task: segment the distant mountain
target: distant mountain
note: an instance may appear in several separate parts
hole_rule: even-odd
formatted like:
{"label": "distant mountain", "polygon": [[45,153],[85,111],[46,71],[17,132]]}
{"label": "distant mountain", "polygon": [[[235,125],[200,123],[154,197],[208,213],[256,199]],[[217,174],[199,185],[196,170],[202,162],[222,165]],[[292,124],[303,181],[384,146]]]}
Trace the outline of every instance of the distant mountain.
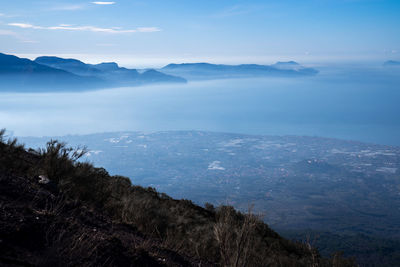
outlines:
{"label": "distant mountain", "polygon": [[148,70],[142,73],[141,76],[144,80],[154,82],[162,81],[175,82],[182,82],[186,81],[184,79],[179,77],[166,74],[152,69],[150,70]]}
{"label": "distant mountain", "polygon": [[23,59],[12,55],[8,55],[0,53],[0,74],[4,75],[5,74],[38,74],[49,73],[61,75],[69,75],[64,71],[58,70],[45,66],[35,63],[28,59]]}
{"label": "distant mountain", "polygon": [[178,75],[188,79],[204,79],[227,78],[259,77],[270,76],[281,76],[290,77],[295,76],[314,75],[318,73],[318,71],[314,69],[304,67],[296,62],[292,61],[287,62],[279,62],[273,65],[241,64],[243,65],[228,65],[204,63],[194,63],[170,64],[162,68],[161,71],[168,74]]}
{"label": "distant mountain", "polygon": [[390,61],[386,61],[383,65],[386,67],[400,67],[400,61],[388,60]]}
{"label": "distant mountain", "polygon": [[64,88],[74,86],[73,88],[77,88],[76,86],[81,86],[88,87],[99,86],[103,81],[94,77],[83,77],[74,74],[67,71],[54,68],[40,64],[30,60],[17,57],[12,55],[8,55],[0,53],[0,90],[37,90],[39,87],[45,90],[45,88],[60,89],[66,89]]}
{"label": "distant mountain", "polygon": [[101,74],[102,71],[88,64],[86,64],[78,60],[74,59],[65,59],[57,57],[56,57],[42,56],[44,57],[39,57],[34,60],[36,63],[58,69],[64,70],[78,75],[85,76],[95,76]]}
{"label": "distant mountain", "polygon": [[187,78],[195,80],[204,79],[241,78],[277,76],[282,77],[292,77],[314,75],[319,72],[314,69],[305,67],[294,61],[284,62],[278,62],[272,65],[243,64],[241,65],[221,65],[206,63],[194,63],[170,64],[159,70],[150,69],[140,72],[135,69],[130,69],[118,66],[116,62],[111,62],[96,64],[87,64],[76,59],[67,59],[51,56],[46,56],[38,57],[33,61],[10,55],[0,54],[0,75],[1,79],[0,90],[17,91],[43,91],[66,90],[74,91],[91,89],[96,88],[104,88],[122,86],[132,86],[156,83],[185,83]]}
{"label": "distant mountain", "polygon": [[120,69],[120,68],[117,63],[113,62],[109,62],[105,63],[102,63],[94,65],[91,65],[94,67],[99,70],[104,71],[115,71]]}
{"label": "distant mountain", "polygon": [[82,76],[92,76],[100,78],[111,83],[116,86],[121,86],[138,85],[150,83],[183,83],[187,81],[182,78],[162,73],[155,70],[149,70],[141,74],[135,69],[130,69],[119,67],[117,63],[113,62],[96,64],[95,65],[87,64],[75,59],[65,59],[57,57],[37,57],[34,62],[55,68],[64,70]]}
{"label": "distant mountain", "polygon": [[155,70],[150,70],[140,73],[135,69],[130,69],[119,67],[115,62],[107,63],[103,63],[94,65],[85,63],[75,59],[67,59],[56,57],[38,57],[34,61],[0,53],[0,91],[7,91],[79,91],[98,88],[106,88],[120,86],[131,86],[155,83],[183,83],[187,81],[182,78],[162,73]]}
{"label": "distant mountain", "polygon": [[278,62],[270,66],[280,69],[286,69],[291,70],[289,69],[295,70],[303,68],[300,64],[294,61],[290,61],[286,62]]}

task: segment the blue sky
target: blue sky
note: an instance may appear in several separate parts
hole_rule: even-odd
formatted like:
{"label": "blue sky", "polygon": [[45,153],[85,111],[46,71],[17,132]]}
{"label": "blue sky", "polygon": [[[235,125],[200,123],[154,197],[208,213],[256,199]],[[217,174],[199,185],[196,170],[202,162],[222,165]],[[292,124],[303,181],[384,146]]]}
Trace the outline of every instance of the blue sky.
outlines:
{"label": "blue sky", "polygon": [[270,63],[276,60],[295,60],[306,62],[339,61],[377,61],[391,59],[400,59],[400,0],[241,0],[118,0],[106,2],[94,2],[82,0],[17,0],[15,1],[2,1],[0,8],[0,52],[32,57],[39,55],[55,55],[75,57],[91,62],[116,60],[123,65],[143,67],[160,65],[170,62],[206,61],[224,63]]}

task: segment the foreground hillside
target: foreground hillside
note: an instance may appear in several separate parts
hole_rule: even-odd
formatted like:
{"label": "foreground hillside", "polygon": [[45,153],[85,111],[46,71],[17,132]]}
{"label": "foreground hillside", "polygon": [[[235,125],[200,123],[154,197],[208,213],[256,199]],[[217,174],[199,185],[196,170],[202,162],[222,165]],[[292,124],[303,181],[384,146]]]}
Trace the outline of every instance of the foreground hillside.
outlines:
{"label": "foreground hillside", "polygon": [[[399,147],[379,145],[319,137],[250,135],[196,131],[168,131],[151,133],[137,132],[120,132],[56,137],[73,145],[84,144],[92,150],[85,157],[97,166],[103,166],[111,173],[131,177],[135,184],[154,187],[176,198],[189,198],[196,203],[202,205],[207,202],[217,205],[225,202],[243,211],[247,210],[249,203],[254,203],[254,211],[263,213],[265,222],[286,238],[298,240],[311,240],[323,256],[329,256],[336,251],[343,251],[345,257],[354,257],[361,266],[397,266],[400,262],[400,197],[400,151]],[[37,138],[26,137],[19,140],[32,147],[43,147],[50,137]]]}
{"label": "foreground hillside", "polygon": [[[151,186],[176,198],[188,198],[200,205],[209,202],[215,205],[228,202],[240,210],[246,210],[248,203],[253,203],[255,210],[266,214],[265,221],[275,230],[299,230],[310,229],[328,231],[338,234],[370,234],[380,237],[400,238],[400,194],[400,147],[379,145],[319,137],[250,135],[196,131],[169,131],[152,133],[134,132],[109,133],[56,137],[73,145],[87,145],[92,150],[85,156],[96,165],[104,167],[111,173],[131,177],[135,184]],[[31,138],[20,138],[26,144],[32,147],[43,147],[49,138]]]}
{"label": "foreground hillside", "polygon": [[330,260],[321,258],[316,250],[305,244],[291,242],[282,238],[254,215],[243,215],[227,205],[216,208],[209,204],[205,210],[187,200],[175,200],[150,188],[145,188],[131,185],[129,179],[118,176],[110,176],[103,168],[94,168],[91,164],[77,162],[85,151],[69,149],[63,144],[55,141],[49,142],[46,148],[40,151],[27,151],[21,146],[16,145],[16,141],[5,142],[1,133],[0,152],[0,265],[11,266],[105,266],[271,266],[353,266],[352,262],[342,259],[337,255]]}

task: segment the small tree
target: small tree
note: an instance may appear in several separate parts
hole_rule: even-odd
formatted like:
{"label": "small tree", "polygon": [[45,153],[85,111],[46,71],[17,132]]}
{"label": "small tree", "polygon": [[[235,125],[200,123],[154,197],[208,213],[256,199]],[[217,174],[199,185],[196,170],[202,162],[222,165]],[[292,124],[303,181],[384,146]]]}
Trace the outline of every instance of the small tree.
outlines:
{"label": "small tree", "polygon": [[70,175],[74,168],[75,163],[87,153],[86,147],[74,149],[66,146],[66,143],[55,140],[50,140],[46,145],[46,149],[39,149],[39,152],[42,156],[41,168],[45,175],[46,175],[53,181],[57,183],[64,177]]}

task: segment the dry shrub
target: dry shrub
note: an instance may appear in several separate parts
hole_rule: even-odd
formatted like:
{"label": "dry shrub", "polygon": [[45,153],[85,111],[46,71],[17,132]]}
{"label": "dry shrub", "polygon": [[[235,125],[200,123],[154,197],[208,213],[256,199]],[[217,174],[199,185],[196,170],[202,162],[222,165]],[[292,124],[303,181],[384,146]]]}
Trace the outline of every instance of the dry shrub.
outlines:
{"label": "dry shrub", "polygon": [[259,222],[259,218],[252,213],[252,208],[249,208],[248,213],[244,215],[240,214],[230,206],[223,206],[219,208],[217,215],[217,221],[214,226],[214,234],[219,246],[221,257],[221,264],[224,266],[236,267],[243,266],[248,266],[250,257],[257,224]]}

